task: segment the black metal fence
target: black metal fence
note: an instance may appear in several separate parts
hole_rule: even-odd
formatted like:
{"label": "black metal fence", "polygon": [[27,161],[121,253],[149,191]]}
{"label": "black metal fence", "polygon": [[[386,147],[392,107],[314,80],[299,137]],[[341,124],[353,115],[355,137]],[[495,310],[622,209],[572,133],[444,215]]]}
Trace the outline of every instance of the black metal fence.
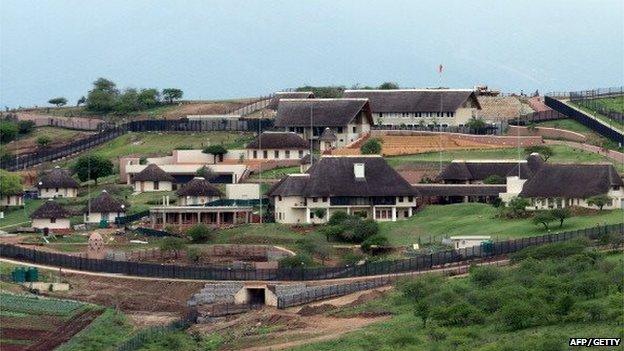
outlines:
{"label": "black metal fence", "polygon": [[332,267],[262,269],[203,266],[183,266],[177,265],[92,259],[42,251],[6,244],[0,244],[0,257],[4,257],[29,262],[85,271],[115,273],[136,276],[180,279],[229,280],[241,281],[252,280],[275,281],[305,281],[381,275],[429,270],[445,264],[465,261],[478,258],[498,256],[516,252],[530,246],[552,243],[583,237],[595,239],[604,234],[624,234],[624,223],[620,223],[568,232],[496,242],[486,251],[480,246],[456,250],[446,250],[427,255],[419,255],[408,259],[374,262],[357,265],[351,265]]}
{"label": "black metal fence", "polygon": [[525,115],[523,115],[518,118],[511,119],[507,122],[512,125],[526,125],[539,122],[545,121],[565,119],[569,117],[557,111],[553,110],[548,110],[546,111],[542,111],[529,113]]}
{"label": "black metal fence", "polygon": [[281,309],[289,307],[296,306],[330,298],[347,295],[355,292],[372,289],[391,284],[393,280],[385,277],[370,280],[353,282],[348,284],[342,284],[326,285],[308,288],[302,293],[288,295],[278,297],[277,308]]}
{"label": "black metal fence", "polygon": [[57,160],[93,148],[129,132],[198,132],[221,131],[244,131],[255,132],[259,129],[264,130],[273,128],[273,120],[267,119],[244,119],[232,120],[224,119],[220,120],[190,121],[185,119],[177,120],[152,120],[132,121],[119,126],[111,127],[99,133],[72,142],[63,146],[46,148],[30,154],[15,156],[5,156],[0,159],[0,168],[10,171],[14,171],[34,166],[46,162]]}
{"label": "black metal fence", "polygon": [[173,236],[174,235],[168,232],[149,228],[141,227],[139,227],[135,229],[138,233],[146,236],[159,237]]}
{"label": "black metal fence", "polygon": [[601,122],[595,118],[564,103],[549,96],[545,96],[545,104],[549,107],[575,120],[602,135],[616,142],[624,144],[624,134],[616,129]]}
{"label": "black metal fence", "polygon": [[570,92],[570,101],[577,105],[587,108],[605,116],[610,119],[620,123],[624,123],[624,115],[621,111],[613,109],[606,105],[602,99],[624,96],[624,87],[612,88],[592,90],[577,92]]}

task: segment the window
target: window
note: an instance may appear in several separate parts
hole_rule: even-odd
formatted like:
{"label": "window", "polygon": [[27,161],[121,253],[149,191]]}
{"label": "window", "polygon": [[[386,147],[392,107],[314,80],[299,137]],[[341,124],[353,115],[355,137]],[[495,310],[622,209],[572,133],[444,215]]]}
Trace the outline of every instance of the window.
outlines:
{"label": "window", "polygon": [[278,196],[277,199],[278,197],[278,201],[282,201],[282,196]]}
{"label": "window", "polygon": [[257,150],[254,150],[253,153],[253,158],[256,159],[257,159]]}
{"label": "window", "polygon": [[277,158],[275,159],[279,158],[279,150],[275,150],[274,153],[274,158]]}
{"label": "window", "polygon": [[58,192],[59,190],[59,188],[55,188],[55,191]]}
{"label": "window", "polygon": [[383,113],[379,113],[379,116],[380,118],[383,117]]}
{"label": "window", "polygon": [[314,219],[314,213],[312,212],[310,212],[310,219]]}
{"label": "window", "polygon": [[413,197],[411,196],[408,197],[408,202],[413,202]]}
{"label": "window", "polygon": [[343,133],[343,127],[337,127],[336,130],[337,133]]}
{"label": "window", "polygon": [[56,218],[50,218],[50,223],[56,223]]}
{"label": "window", "polygon": [[404,202],[404,197],[398,197],[398,202]]}
{"label": "window", "polygon": [[263,153],[263,158],[266,159],[268,158],[268,150],[264,150]]}
{"label": "window", "polygon": [[322,202],[327,202],[327,197],[322,197]]}
{"label": "window", "polygon": [[285,153],[285,158],[289,159],[290,157],[290,150],[286,150]]}
{"label": "window", "polygon": [[304,154],[303,150],[299,150],[299,158],[303,158]]}
{"label": "window", "polygon": [[352,127],[352,132],[355,133],[357,132],[357,128],[356,127]]}
{"label": "window", "polygon": [[319,200],[315,197],[312,198],[313,202],[315,202],[315,203]]}
{"label": "window", "polygon": [[159,190],[159,181],[154,181],[154,190]]}
{"label": "window", "polygon": [[405,210],[407,211],[404,211],[404,217],[409,217],[409,211]]}

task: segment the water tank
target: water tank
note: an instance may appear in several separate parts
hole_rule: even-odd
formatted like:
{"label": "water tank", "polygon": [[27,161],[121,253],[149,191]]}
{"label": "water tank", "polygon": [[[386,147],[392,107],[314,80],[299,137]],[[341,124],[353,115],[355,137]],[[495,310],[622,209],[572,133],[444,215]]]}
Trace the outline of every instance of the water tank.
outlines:
{"label": "water tank", "polygon": [[15,268],[12,272],[12,275],[13,281],[17,283],[21,283],[25,282],[25,274],[26,272],[24,268],[22,267],[17,267],[19,268]]}
{"label": "water tank", "polygon": [[30,267],[26,270],[25,275],[25,281],[28,282],[37,282],[38,280],[38,269],[34,267]]}

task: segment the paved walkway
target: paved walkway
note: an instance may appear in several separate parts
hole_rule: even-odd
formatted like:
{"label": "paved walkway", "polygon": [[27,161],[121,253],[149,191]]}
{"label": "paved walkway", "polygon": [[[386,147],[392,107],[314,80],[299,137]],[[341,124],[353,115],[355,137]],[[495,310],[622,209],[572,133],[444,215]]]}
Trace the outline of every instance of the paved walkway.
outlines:
{"label": "paved walkway", "polygon": [[624,164],[624,153],[613,150],[605,150],[601,147],[589,144],[574,142],[570,141],[556,140],[545,140],[545,144],[556,145],[564,145],[575,148],[594,153],[604,156],[618,163]]}

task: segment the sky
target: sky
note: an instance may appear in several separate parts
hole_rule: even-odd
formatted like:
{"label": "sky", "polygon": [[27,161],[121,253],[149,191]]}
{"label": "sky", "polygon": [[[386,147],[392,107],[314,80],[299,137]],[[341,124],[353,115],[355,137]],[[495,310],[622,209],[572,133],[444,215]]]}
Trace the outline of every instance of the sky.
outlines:
{"label": "sky", "polygon": [[[385,81],[393,81],[404,87],[432,87],[441,85],[456,88],[470,88],[480,83],[506,92],[565,91],[624,85],[624,0],[502,1],[490,0],[450,1],[390,1],[340,0],[280,1],[228,0],[219,1],[99,0],[46,1],[0,0],[0,106],[45,106],[50,98],[63,96],[73,103],[90,89],[93,81],[102,76],[116,82],[119,88],[182,88],[185,99],[217,99],[260,96],[283,89],[307,85],[378,85]],[[437,69],[441,63],[445,67],[440,78]]]}

